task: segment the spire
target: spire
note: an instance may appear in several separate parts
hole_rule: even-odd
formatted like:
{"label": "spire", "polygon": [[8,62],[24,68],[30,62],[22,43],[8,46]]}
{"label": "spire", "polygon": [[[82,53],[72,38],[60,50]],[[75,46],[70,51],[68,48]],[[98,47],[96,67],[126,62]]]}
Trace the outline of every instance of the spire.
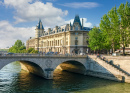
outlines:
{"label": "spire", "polygon": [[39,17],[39,22],[40,24],[41,20]]}
{"label": "spire", "polygon": [[80,20],[79,15],[76,15],[74,20],[73,25],[75,23],[79,23],[80,27],[81,25],[81,24]]}
{"label": "spire", "polygon": [[39,19],[38,26],[37,24],[38,29],[44,29],[43,25],[42,24],[41,19]]}

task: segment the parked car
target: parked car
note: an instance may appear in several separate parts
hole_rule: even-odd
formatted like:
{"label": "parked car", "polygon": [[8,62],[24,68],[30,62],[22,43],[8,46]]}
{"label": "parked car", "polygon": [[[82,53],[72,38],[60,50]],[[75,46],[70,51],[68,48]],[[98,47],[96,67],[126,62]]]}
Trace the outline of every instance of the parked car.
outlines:
{"label": "parked car", "polygon": [[54,54],[54,52],[47,52],[46,55],[50,55]]}
{"label": "parked car", "polygon": [[11,55],[15,54],[10,52],[8,53],[7,54],[7,55]]}
{"label": "parked car", "polygon": [[60,53],[56,52],[54,54],[56,55]]}
{"label": "parked car", "polygon": [[67,56],[69,56],[69,53],[64,54]]}
{"label": "parked car", "polygon": [[85,55],[85,53],[80,53],[80,55]]}

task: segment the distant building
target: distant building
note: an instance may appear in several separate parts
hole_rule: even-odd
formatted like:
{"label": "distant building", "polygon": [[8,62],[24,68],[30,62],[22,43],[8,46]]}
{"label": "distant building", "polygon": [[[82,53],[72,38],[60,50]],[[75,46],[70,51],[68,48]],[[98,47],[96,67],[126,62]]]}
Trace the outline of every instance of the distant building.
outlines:
{"label": "distant building", "polygon": [[76,15],[74,20],[73,24],[68,24],[61,26],[55,26],[57,27],[50,29],[52,28],[48,28],[48,31],[44,31],[44,28],[42,23],[40,19],[39,22],[37,26],[36,27],[35,32],[35,36],[34,38],[30,38],[30,39],[26,41],[26,49],[30,48],[30,47],[34,48],[40,52],[58,52],[62,54],[69,53],[69,54],[73,53],[74,54],[85,53],[89,51],[88,43],[87,38],[88,40],[88,33],[91,29],[92,28],[84,27],[83,24],[83,18],[82,21],[82,25],[80,19],[78,15]]}

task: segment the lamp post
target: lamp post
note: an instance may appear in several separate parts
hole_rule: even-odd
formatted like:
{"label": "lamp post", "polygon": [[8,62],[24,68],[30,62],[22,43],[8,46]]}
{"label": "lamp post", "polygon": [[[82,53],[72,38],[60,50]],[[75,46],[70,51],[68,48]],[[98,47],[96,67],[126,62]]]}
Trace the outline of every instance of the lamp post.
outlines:
{"label": "lamp post", "polygon": [[89,49],[87,47],[86,54],[88,54]]}

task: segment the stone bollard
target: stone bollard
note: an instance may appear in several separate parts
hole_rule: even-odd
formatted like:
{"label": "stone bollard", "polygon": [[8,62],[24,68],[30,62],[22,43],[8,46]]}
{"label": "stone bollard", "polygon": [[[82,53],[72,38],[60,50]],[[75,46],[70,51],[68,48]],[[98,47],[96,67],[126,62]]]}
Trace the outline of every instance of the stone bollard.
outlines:
{"label": "stone bollard", "polygon": [[113,61],[111,60],[108,62],[112,65],[113,65]]}
{"label": "stone bollard", "polygon": [[107,58],[103,57],[103,61],[107,60],[105,59]]}
{"label": "stone bollard", "polygon": [[125,83],[123,82],[125,82],[125,77],[123,75],[122,78],[121,82]]}
{"label": "stone bollard", "polygon": [[119,69],[120,67],[119,63],[118,65],[117,65]]}

